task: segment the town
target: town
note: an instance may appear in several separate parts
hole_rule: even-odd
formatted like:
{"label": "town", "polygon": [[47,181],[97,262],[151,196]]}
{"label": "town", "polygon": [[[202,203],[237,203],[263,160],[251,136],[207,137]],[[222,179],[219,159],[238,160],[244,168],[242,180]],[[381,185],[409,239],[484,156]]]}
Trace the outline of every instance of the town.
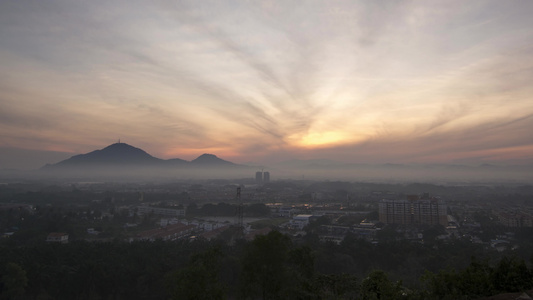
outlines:
{"label": "town", "polygon": [[[16,261],[14,273],[35,276],[35,259],[25,262],[14,249],[27,249],[26,256],[33,257],[38,249],[55,249],[55,258],[44,265],[65,259],[57,256],[82,247],[91,251],[111,247],[109,255],[131,255],[131,251],[146,251],[142,259],[158,251],[210,251],[215,244],[224,249],[226,259],[241,247],[245,249],[264,239],[288,238],[295,251],[308,251],[317,276],[343,276],[349,274],[349,281],[375,274],[375,270],[385,270],[390,284],[404,283],[397,293],[407,293],[413,300],[437,293],[437,287],[425,289],[419,280],[429,273],[436,278],[447,268],[462,269],[473,267],[473,256],[492,264],[511,257],[510,263],[520,268],[531,256],[533,236],[531,199],[533,192],[532,185],[441,185],[425,183],[391,183],[301,180],[275,180],[269,172],[256,172],[255,178],[145,182],[6,181],[0,185],[0,245],[4,265]],[[153,289],[176,268],[182,271],[190,255],[177,256],[172,263],[153,274],[155,286],[145,287],[134,293],[113,291],[120,294],[117,298],[137,298],[149,294],[159,299],[178,292],[170,288],[155,296]],[[40,286],[27,286],[24,294],[36,296],[43,293],[55,298],[67,297],[60,288],[54,292]],[[234,298],[241,292],[239,275],[244,269],[223,280],[226,286],[235,286],[224,293]],[[340,298],[350,299],[363,293],[360,280],[357,288],[338,291]],[[481,292],[462,291],[467,294],[481,295],[506,291],[501,288]],[[326,285],[317,295],[329,295],[334,292]],[[144,265],[132,275],[137,279],[149,265]],[[524,284],[510,291],[519,291],[530,286]],[[168,257],[162,256],[149,259],[168,261]],[[114,268],[116,258],[105,268]],[[226,262],[233,268],[238,268],[234,263]],[[235,259],[245,259],[238,254]],[[97,254],[86,253],[87,257]]]}
{"label": "town", "polygon": [[[527,185],[511,187],[497,186],[441,186],[429,184],[393,184],[298,181],[270,181],[270,174],[258,172],[255,179],[154,183],[105,183],[87,182],[47,185],[43,183],[5,183],[0,187],[2,191],[0,209],[4,216],[1,227],[3,237],[17,240],[19,235],[30,241],[39,237],[21,233],[28,231],[35,232],[34,220],[53,215],[49,224],[42,224],[41,229],[50,228],[50,232],[40,232],[41,237],[46,233],[47,240],[65,242],[78,239],[96,241],[116,238],[154,240],[159,238],[166,240],[201,238],[212,239],[239,225],[244,237],[250,238],[269,229],[275,229],[293,236],[304,236],[309,233],[316,233],[321,241],[341,242],[347,233],[378,243],[382,232],[394,227],[395,239],[406,239],[422,243],[429,238],[445,241],[459,238],[501,249],[513,248],[514,231],[533,227],[533,208],[527,200],[533,193],[533,188]],[[242,206],[241,225],[238,214],[239,206]]]}

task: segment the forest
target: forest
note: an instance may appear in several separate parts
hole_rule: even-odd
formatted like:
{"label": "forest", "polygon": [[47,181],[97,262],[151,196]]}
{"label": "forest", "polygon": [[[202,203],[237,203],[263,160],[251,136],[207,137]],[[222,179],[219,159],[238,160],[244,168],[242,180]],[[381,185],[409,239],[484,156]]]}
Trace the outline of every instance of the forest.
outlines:
{"label": "forest", "polygon": [[74,241],[67,244],[47,243],[15,246],[4,240],[0,245],[0,299],[474,299],[506,292],[521,292],[533,288],[533,269],[531,260],[511,254],[488,251],[482,247],[458,240],[454,243],[441,244],[437,242],[425,245],[395,240],[385,241],[375,244],[349,236],[339,245],[319,242],[312,234],[305,237],[294,238],[276,231],[272,231],[266,235],[257,236],[251,241],[237,240],[230,244],[221,241],[189,240],[147,242],[143,241],[125,242],[117,239],[105,242]]}

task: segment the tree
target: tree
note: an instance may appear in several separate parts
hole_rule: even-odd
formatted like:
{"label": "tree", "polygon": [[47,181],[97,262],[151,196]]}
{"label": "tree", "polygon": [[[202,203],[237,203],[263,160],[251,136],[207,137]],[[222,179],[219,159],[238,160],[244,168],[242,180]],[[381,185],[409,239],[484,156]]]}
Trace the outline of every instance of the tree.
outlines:
{"label": "tree", "polygon": [[291,240],[286,236],[277,231],[271,231],[270,234],[258,236],[250,243],[246,247],[243,259],[243,263],[242,282],[243,286],[242,291],[245,298],[250,298],[260,297],[263,299],[273,299],[280,298],[286,289],[289,278],[286,266],[289,256],[289,250],[291,246]]}
{"label": "tree", "polygon": [[445,228],[441,225],[434,225],[430,227],[423,231],[424,242],[432,242],[440,235],[446,234]]}
{"label": "tree", "polygon": [[343,273],[341,274],[320,274],[316,276],[313,286],[316,294],[320,299],[353,299],[357,296],[358,286],[357,279],[354,275]]}
{"label": "tree", "polygon": [[270,215],[270,210],[265,204],[261,203],[257,203],[249,205],[245,209],[245,213],[250,216],[259,217],[266,216]]}
{"label": "tree", "polygon": [[212,248],[203,253],[194,254],[186,267],[175,272],[167,278],[167,284],[173,299],[205,300],[212,299],[225,299],[225,289],[218,279],[219,267],[219,260],[221,256],[220,250],[216,248]]}
{"label": "tree", "polygon": [[314,262],[314,256],[310,247],[305,246],[301,247],[295,248],[289,251],[288,271],[288,275],[291,281],[288,294],[288,298],[293,299],[299,299],[308,298],[314,294],[313,287],[313,280],[315,275]]}
{"label": "tree", "polygon": [[463,295],[459,289],[460,279],[455,270],[451,269],[445,269],[447,270],[442,270],[435,274],[428,271],[422,276],[421,280],[425,283],[427,292],[430,296],[426,298],[437,299],[461,299],[466,297],[460,297]]}
{"label": "tree", "polygon": [[402,298],[402,287],[401,282],[391,282],[385,272],[379,270],[375,270],[370,273],[361,283],[360,293],[361,299],[367,300],[382,299],[397,299]]}
{"label": "tree", "polygon": [[522,291],[529,289],[533,286],[533,277],[525,264],[524,260],[519,260],[516,258],[511,258],[503,257],[494,269],[492,280],[494,286],[497,291],[504,292],[515,292]]}
{"label": "tree", "polygon": [[382,229],[378,231],[376,235],[377,239],[381,242],[389,242],[397,240],[403,236],[395,230],[397,229],[397,224],[388,224]]}
{"label": "tree", "polygon": [[473,297],[489,296],[493,294],[493,286],[490,279],[491,277],[492,269],[489,265],[487,260],[481,262],[477,261],[475,257],[472,257],[472,260],[469,266],[458,274],[459,280],[459,287],[461,294],[466,295]]}
{"label": "tree", "polygon": [[10,262],[6,265],[5,270],[5,274],[1,277],[2,281],[3,287],[1,291],[0,299],[20,299],[24,295],[28,280],[26,275],[26,271],[21,268],[18,264]]}

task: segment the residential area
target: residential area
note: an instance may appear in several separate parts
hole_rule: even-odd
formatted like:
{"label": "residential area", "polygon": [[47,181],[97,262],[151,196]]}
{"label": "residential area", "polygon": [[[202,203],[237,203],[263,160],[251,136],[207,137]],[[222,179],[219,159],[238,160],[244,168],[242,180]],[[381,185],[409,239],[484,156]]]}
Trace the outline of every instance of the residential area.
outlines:
{"label": "residential area", "polygon": [[[298,272],[294,280],[281,280],[278,292],[317,295],[323,299],[336,295],[341,299],[355,299],[372,292],[365,280],[381,282],[394,298],[425,299],[438,293],[477,296],[522,291],[530,286],[530,260],[533,247],[533,229],[530,222],[533,187],[525,185],[509,186],[474,185],[460,186],[425,184],[393,184],[358,182],[277,180],[259,184],[251,179],[229,181],[199,181],[152,183],[93,183],[83,182],[61,183],[11,182],[0,185],[0,255],[0,263],[6,267],[2,276],[13,273],[30,282],[20,293],[36,298],[69,298],[91,293],[101,296],[115,294],[117,299],[167,298],[184,292],[179,287],[191,276],[199,276],[196,264],[209,264],[214,272],[200,276],[217,276],[227,296],[238,298],[241,293],[260,295],[243,287],[249,272],[264,272],[251,266],[273,266],[269,259],[281,264],[277,272]],[[489,284],[489,289],[453,285],[480,268],[489,275],[479,284]],[[509,269],[517,270],[499,286],[494,280]],[[449,289],[443,291],[439,283],[445,280]],[[60,277],[69,284],[63,285],[52,279]],[[172,280],[177,284],[165,286],[165,280]],[[344,289],[332,289],[342,282]],[[299,269],[305,265],[311,269]]]}

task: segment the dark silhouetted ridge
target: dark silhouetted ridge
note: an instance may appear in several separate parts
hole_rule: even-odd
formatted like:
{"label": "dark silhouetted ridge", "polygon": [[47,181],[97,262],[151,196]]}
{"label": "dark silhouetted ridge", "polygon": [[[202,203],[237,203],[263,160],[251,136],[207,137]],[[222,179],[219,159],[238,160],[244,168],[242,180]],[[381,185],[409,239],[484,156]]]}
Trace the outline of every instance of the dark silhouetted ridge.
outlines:
{"label": "dark silhouetted ridge", "polygon": [[161,164],[163,160],[153,157],[141,149],[132,146],[125,143],[115,143],[100,150],[96,150],[86,154],[77,155],[53,165],[48,165],[48,167],[74,166],[111,164],[112,165],[154,165]]}
{"label": "dark silhouetted ridge", "polygon": [[209,166],[235,166],[235,164],[231,162],[219,158],[215,155],[211,154],[202,154],[202,155],[190,162],[194,165]]}
{"label": "dark silhouetted ridge", "polygon": [[177,158],[165,160],[154,157],[143,150],[124,143],[115,143],[100,150],[96,150],[85,154],[76,155],[55,164],[48,164],[40,169],[44,171],[51,171],[56,174],[69,175],[76,176],[80,174],[84,176],[113,176],[117,177],[148,176],[194,176],[198,177],[206,174],[209,176],[223,176],[229,174],[228,171],[237,171],[246,169],[248,166],[238,165],[233,163],[219,158],[212,154],[203,154],[191,162]]}

